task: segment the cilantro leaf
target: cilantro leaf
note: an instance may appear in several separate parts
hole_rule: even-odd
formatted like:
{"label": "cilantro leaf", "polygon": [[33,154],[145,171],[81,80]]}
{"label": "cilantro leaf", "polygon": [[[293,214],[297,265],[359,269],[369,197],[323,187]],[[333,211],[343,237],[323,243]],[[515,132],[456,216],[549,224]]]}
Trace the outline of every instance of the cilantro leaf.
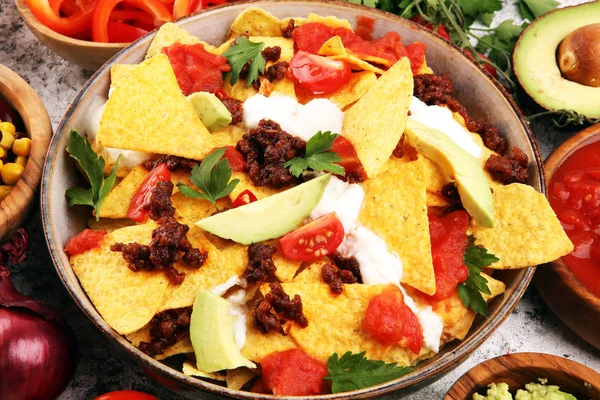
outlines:
{"label": "cilantro leaf", "polygon": [[519,0],[518,4],[521,15],[526,19],[532,21],[536,18],[556,8],[559,4],[559,2],[552,0]]}
{"label": "cilantro leaf", "polygon": [[481,14],[480,17],[481,21],[487,26],[490,27],[492,23],[494,15],[494,13],[483,13],[485,14]]}
{"label": "cilantro leaf", "polygon": [[343,161],[339,155],[331,150],[334,141],[340,135],[331,133],[330,131],[323,132],[319,131],[308,140],[306,147],[306,152],[304,157],[296,157],[286,162],[283,167],[289,168],[292,174],[297,177],[304,171],[310,168],[316,171],[327,171],[335,174],[344,176],[345,172],[344,168],[335,162]]}
{"label": "cilantro leaf", "polygon": [[332,392],[336,393],[349,391],[368,387],[392,380],[412,372],[414,368],[397,366],[397,363],[388,363],[378,360],[370,360],[365,357],[366,352],[362,352],[357,354],[347,351],[340,359],[336,352],[328,360],[327,367],[329,374],[324,379],[332,381]]}
{"label": "cilantro leaf", "polygon": [[458,0],[457,2],[462,11],[465,16],[475,19],[481,14],[492,13],[501,9],[502,7],[502,2],[499,0]]}
{"label": "cilantro leaf", "polygon": [[232,69],[227,75],[231,85],[237,83],[241,71],[245,64],[250,63],[247,77],[246,78],[246,87],[249,87],[254,81],[258,80],[259,75],[263,73],[266,65],[266,61],[261,52],[264,46],[264,42],[254,43],[244,36],[239,36],[222,55],[226,58]]}
{"label": "cilantro leaf", "polygon": [[195,190],[182,183],[178,183],[177,185],[181,193],[187,197],[204,199],[212,203],[218,211],[217,200],[230,194],[239,182],[239,179],[230,180],[233,172],[229,164],[227,159],[221,159],[225,152],[225,148],[221,148],[214,151],[205,158],[200,165],[195,165],[192,170],[190,180],[201,192]]}
{"label": "cilantro leaf", "polygon": [[76,130],[71,130],[67,150],[69,154],[79,165],[90,184],[91,188],[85,188],[78,186],[68,189],[65,194],[69,199],[69,206],[80,205],[87,205],[93,207],[95,212],[96,220],[99,220],[99,210],[104,200],[116,182],[116,174],[118,167],[119,159],[118,157],[109,175],[105,179],[104,174],[105,160],[100,156],[95,153],[87,139],[79,135]]}
{"label": "cilantro leaf", "polygon": [[481,274],[482,268],[490,265],[499,260],[497,257],[490,253],[484,247],[475,245],[475,239],[473,235],[470,235],[468,245],[463,258],[465,264],[469,270],[469,274],[467,280],[457,286],[458,293],[461,300],[467,309],[471,309],[482,316],[487,316],[487,304],[481,293],[491,294],[487,280]]}
{"label": "cilantro leaf", "polygon": [[516,42],[519,36],[522,32],[524,27],[520,25],[514,25],[514,20],[510,19],[504,21],[497,26],[494,30],[499,39],[503,41],[510,41],[514,40]]}

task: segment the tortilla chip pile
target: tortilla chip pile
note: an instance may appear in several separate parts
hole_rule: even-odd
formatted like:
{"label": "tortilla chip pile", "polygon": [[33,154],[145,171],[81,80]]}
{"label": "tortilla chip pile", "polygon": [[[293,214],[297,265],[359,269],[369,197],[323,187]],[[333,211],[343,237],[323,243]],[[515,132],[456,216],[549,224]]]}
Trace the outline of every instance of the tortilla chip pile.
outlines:
{"label": "tortilla chip pile", "polygon": [[[431,304],[443,321],[442,343],[466,337],[476,314],[465,308],[457,294],[443,301],[431,303],[427,296],[436,292],[427,214],[431,207],[444,207],[448,205],[440,189],[451,180],[433,160],[420,156],[397,158],[391,155],[402,136],[413,92],[413,80],[409,62],[405,57],[392,66],[385,60],[361,57],[344,48],[340,36],[334,36],[321,47],[319,54],[348,62],[353,70],[350,82],[328,98],[345,112],[342,135],[352,142],[368,176],[363,185],[365,197],[359,217],[360,223],[384,239],[390,252],[398,255],[403,265],[402,286],[421,308]],[[233,277],[241,277],[248,263],[247,247],[212,235],[194,226],[194,222],[214,214],[215,207],[206,200],[187,197],[175,189],[172,198],[177,220],[191,227],[187,237],[194,246],[208,252],[208,260],[198,270],[177,262],[174,268],[187,274],[182,285],[174,285],[160,272],[131,272],[121,253],[109,249],[116,242],[148,244],[155,226],[153,222],[137,225],[126,219],[129,203],[149,172],[141,165],[132,169],[110,192],[99,212],[100,220],[90,219],[89,228],[109,231],[99,248],[71,257],[71,264],[88,296],[107,323],[135,345],[150,340],[149,321],[161,311],[191,306],[199,289],[211,290]],[[280,20],[257,8],[248,8],[233,22],[225,44],[218,47],[207,44],[170,23],[160,29],[148,50],[145,61],[137,65],[114,65],[111,71],[112,80],[111,93],[101,120],[95,147],[100,153],[104,147],[180,156],[200,161],[215,147],[235,144],[246,131],[242,126],[232,126],[217,132],[209,132],[186,100],[179,87],[169,60],[160,50],[174,43],[201,44],[211,53],[222,54],[238,35],[247,35],[251,41],[282,48],[281,60],[288,61],[294,56],[294,40],[281,37],[281,30],[290,19]],[[277,241],[268,242],[278,248],[274,258],[278,277],[288,295],[300,295],[309,325],[304,329],[292,324],[287,336],[272,332],[264,335],[253,326],[251,312],[247,316],[247,338],[241,354],[257,363],[272,352],[298,348],[324,362],[334,353],[367,351],[367,357],[410,366],[434,354],[424,348],[418,355],[399,345],[384,346],[372,339],[362,326],[362,319],[370,299],[379,294],[386,285],[345,284],[342,294],[334,296],[321,278],[321,268],[328,259],[307,263],[285,259]],[[469,229],[478,243],[500,259],[490,269],[522,268],[553,260],[570,251],[572,246],[543,195],[528,186],[517,184],[504,186],[491,182],[495,204],[495,228],[482,228],[472,219]],[[197,370],[194,363],[186,361],[182,367],[183,373],[225,383],[238,390],[257,374],[245,368],[213,374]],[[254,186],[246,173],[235,172],[233,178],[241,181],[230,195],[217,201],[219,208],[226,208],[243,190],[250,189],[260,200],[282,190]],[[224,91],[228,96],[243,101],[259,92],[241,80],[232,86],[226,81]],[[296,27],[308,22],[321,22],[333,27],[352,27],[348,21],[311,14],[306,18],[295,18]],[[185,336],[157,359],[194,352],[189,338]],[[297,99],[293,81],[286,76],[267,89]],[[486,275],[491,292],[486,301],[504,292],[504,283]],[[173,183],[189,183],[189,172],[176,171],[172,175]],[[268,291],[268,284],[247,289],[247,298]],[[494,153],[484,148],[478,135],[474,135],[486,158]],[[423,72],[430,71],[425,63]]]}

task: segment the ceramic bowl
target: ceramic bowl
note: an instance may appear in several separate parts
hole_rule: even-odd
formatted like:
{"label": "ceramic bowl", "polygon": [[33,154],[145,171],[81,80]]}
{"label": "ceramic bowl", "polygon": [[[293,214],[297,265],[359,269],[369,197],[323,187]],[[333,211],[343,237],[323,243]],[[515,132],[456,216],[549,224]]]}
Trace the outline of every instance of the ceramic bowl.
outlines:
{"label": "ceramic bowl", "polygon": [[[553,262],[550,266],[539,269],[535,276],[535,284],[537,289],[546,303],[559,318],[574,332],[596,348],[600,349],[600,299],[584,287],[563,261],[560,259]],[[600,140],[600,123],[581,131],[567,140],[553,152],[546,161],[544,166],[548,183],[550,182],[554,173],[567,157],[581,147],[596,141]]]}
{"label": "ceramic bowl", "polygon": [[80,40],[69,37],[56,32],[50,29],[43,24],[35,17],[26,4],[25,0],[15,0],[17,8],[25,23],[33,34],[52,51],[61,57],[78,65],[85,69],[95,71],[118,52],[127,46],[127,43],[97,43],[90,41]]}
{"label": "ceramic bowl", "polygon": [[0,241],[4,240],[17,228],[22,225],[33,203],[41,177],[43,164],[49,141],[52,135],[52,128],[48,114],[40,98],[31,86],[17,74],[4,66],[0,64],[0,98],[8,102],[20,115],[25,127],[25,131],[32,141],[32,145],[30,155],[22,176],[7,196],[0,203]]}
{"label": "ceramic bowl", "polygon": [[548,379],[548,385],[558,385],[562,391],[569,393],[580,399],[600,399],[600,374],[574,361],[565,358],[543,353],[515,353],[501,356],[488,360],[475,366],[457,380],[447,393],[443,400],[471,400],[474,393],[485,394],[487,386],[492,383],[498,383],[503,382],[508,384],[512,392],[522,388],[528,383],[537,381],[538,377]]}
{"label": "ceramic bowl", "polygon": [[[363,15],[376,19],[375,38],[389,31],[397,31],[407,43],[419,40],[428,46],[426,54],[429,65],[440,74],[449,73],[453,80],[456,94],[474,118],[494,124],[508,137],[510,144],[522,148],[531,161],[529,183],[539,191],[545,192],[545,180],[542,171],[541,159],[532,134],[517,107],[503,89],[480,67],[466,57],[453,45],[412,22],[381,11],[344,2],[278,1],[261,1],[217,7],[181,20],[177,24],[211,44],[220,44],[224,39],[231,23],[242,10],[252,6],[259,6],[279,17],[305,17],[310,13],[335,16],[355,22],[356,16]],[[122,63],[137,63],[141,61],[152,39],[149,35],[125,49],[99,70],[77,95],[65,115],[52,142],[46,161],[42,190],[42,207],[45,232],[52,257],[59,275],[73,299],[90,319],[117,347],[143,365],[163,382],[168,381],[173,389],[191,397],[198,393],[233,396],[247,399],[270,398],[267,396],[232,390],[189,377],[145,355],[111,329],[102,319],[80,285],[62,249],[68,238],[84,229],[88,214],[74,212],[69,209],[64,194],[65,190],[78,182],[79,178],[72,162],[65,152],[69,130],[82,126],[88,110],[98,95],[107,96],[110,80],[110,65]],[[400,390],[409,391],[426,385],[456,366],[481,344],[513,310],[533,276],[534,267],[521,270],[501,271],[494,276],[506,282],[506,292],[491,303],[489,319],[478,318],[464,341],[449,344],[436,356],[419,364],[414,373],[387,383],[359,391],[325,396],[329,399],[354,398],[371,398]]]}

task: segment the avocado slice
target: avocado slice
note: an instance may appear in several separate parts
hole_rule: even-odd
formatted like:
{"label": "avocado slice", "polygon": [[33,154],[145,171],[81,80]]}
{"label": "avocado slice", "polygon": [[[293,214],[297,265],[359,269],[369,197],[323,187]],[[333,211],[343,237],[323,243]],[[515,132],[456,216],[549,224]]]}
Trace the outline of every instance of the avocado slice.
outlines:
{"label": "avocado slice", "polygon": [[214,94],[206,92],[197,92],[190,95],[186,98],[189,104],[191,105],[195,112],[209,131],[215,131],[226,127],[231,123],[232,119],[231,113],[229,111],[221,101]]}
{"label": "avocado slice", "polygon": [[197,368],[204,372],[212,372],[240,367],[256,368],[256,365],[242,355],[235,341],[233,327],[237,317],[230,314],[231,303],[207,290],[200,290],[197,294],[193,307],[190,323],[190,337],[197,361]]}
{"label": "avocado slice", "polygon": [[405,132],[411,145],[419,152],[440,165],[448,174],[453,176],[462,202],[466,210],[482,227],[494,228],[494,205],[490,186],[479,161],[470,154],[457,145],[444,133],[408,119]]}
{"label": "avocado slice", "polygon": [[570,109],[591,118],[600,117],[600,104],[597,100],[600,96],[600,87],[585,86],[568,80],[562,77],[556,58],[557,49],[563,39],[578,28],[598,22],[600,18],[600,2],[596,1],[575,6],[558,9],[544,15],[533,22],[524,30],[517,43],[513,55],[513,62],[515,73],[522,87],[534,101],[543,107],[550,110]]}
{"label": "avocado slice", "polygon": [[319,202],[330,179],[331,174],[325,174],[292,188],[252,203],[217,214],[197,221],[195,225],[217,236],[247,245],[258,242],[280,237],[296,228],[304,218],[306,218]]}

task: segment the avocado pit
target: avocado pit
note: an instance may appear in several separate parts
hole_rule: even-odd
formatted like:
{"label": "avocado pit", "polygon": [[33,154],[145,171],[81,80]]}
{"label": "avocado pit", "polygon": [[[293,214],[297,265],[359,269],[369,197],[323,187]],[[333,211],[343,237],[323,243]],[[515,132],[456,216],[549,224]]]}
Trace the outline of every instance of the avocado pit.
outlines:
{"label": "avocado pit", "polygon": [[600,87],[600,23],[594,23],[579,28],[571,33],[560,43],[557,56],[557,62],[562,75],[566,79],[583,85],[595,87]]}

